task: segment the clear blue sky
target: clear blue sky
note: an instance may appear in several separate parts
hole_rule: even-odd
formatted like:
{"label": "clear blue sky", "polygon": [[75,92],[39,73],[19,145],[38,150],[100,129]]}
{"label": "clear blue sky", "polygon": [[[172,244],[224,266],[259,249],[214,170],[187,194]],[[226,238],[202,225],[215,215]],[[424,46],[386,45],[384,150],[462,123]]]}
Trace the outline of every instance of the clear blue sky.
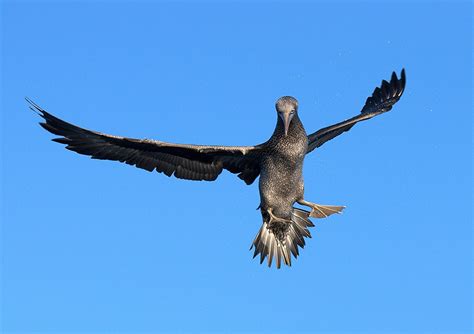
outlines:
{"label": "clear blue sky", "polygon": [[[472,124],[472,7],[469,2],[335,3],[244,2],[222,3],[82,2],[2,2],[2,271],[2,328],[4,332],[222,332],[358,332],[463,333],[471,330],[472,266],[471,138]],[[54,137],[38,126],[39,117],[28,109],[23,97],[28,96],[50,112],[78,125],[107,133],[185,143],[248,145],[264,142],[272,133],[276,119],[273,102],[281,95],[293,95],[300,100],[300,114],[308,133],[357,114],[374,88],[404,66],[407,72],[407,90],[392,112],[359,125],[308,156],[305,165],[306,198],[314,202],[347,205],[344,215],[316,221],[312,238],[292,267],[277,271],[258,264],[248,249],[261,223],[257,182],[250,187],[227,172],[214,183],[183,181],[113,162],[89,160],[49,140]]]}

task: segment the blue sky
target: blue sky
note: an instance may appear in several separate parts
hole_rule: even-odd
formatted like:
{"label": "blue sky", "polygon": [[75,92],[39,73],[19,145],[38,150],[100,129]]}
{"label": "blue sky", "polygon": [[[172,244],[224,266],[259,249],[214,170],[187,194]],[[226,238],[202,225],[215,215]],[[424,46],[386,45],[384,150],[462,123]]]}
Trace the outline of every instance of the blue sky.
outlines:
{"label": "blue sky", "polygon": [[[2,2],[2,206],[1,327],[4,332],[246,332],[358,332],[463,333],[472,330],[472,5],[468,2],[377,3],[373,2],[236,2],[225,4],[214,2],[38,2],[8,1]],[[281,95],[293,95],[300,100],[300,114],[308,133],[357,114],[375,87],[405,66],[407,73],[407,90],[393,111],[356,127],[309,155],[305,163],[306,198],[315,202],[348,206],[343,215],[315,221],[312,238],[292,267],[277,271],[258,264],[248,249],[261,223],[257,183],[249,186],[227,172],[211,183],[178,180],[112,162],[94,161],[66,150],[38,125],[39,117],[29,111],[23,97],[28,96],[48,111],[80,126],[113,134],[185,143],[248,145],[264,142],[272,133],[275,123],[274,101]]]}

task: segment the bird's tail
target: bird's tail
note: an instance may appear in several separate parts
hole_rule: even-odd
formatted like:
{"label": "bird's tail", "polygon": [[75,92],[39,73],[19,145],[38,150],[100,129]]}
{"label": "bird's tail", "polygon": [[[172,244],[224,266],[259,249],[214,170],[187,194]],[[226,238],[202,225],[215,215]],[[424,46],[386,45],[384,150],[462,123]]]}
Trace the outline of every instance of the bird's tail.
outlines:
{"label": "bird's tail", "polygon": [[309,219],[309,212],[298,208],[293,208],[291,219],[291,223],[274,221],[270,223],[265,218],[261,227],[254,240],[250,249],[255,248],[254,254],[254,258],[260,253],[260,264],[267,258],[268,265],[270,268],[274,257],[277,269],[281,267],[282,258],[285,265],[291,266],[291,253],[296,259],[299,254],[298,247],[304,248],[305,244],[304,237],[311,238],[311,235],[308,229],[310,227],[314,227],[314,225]]}

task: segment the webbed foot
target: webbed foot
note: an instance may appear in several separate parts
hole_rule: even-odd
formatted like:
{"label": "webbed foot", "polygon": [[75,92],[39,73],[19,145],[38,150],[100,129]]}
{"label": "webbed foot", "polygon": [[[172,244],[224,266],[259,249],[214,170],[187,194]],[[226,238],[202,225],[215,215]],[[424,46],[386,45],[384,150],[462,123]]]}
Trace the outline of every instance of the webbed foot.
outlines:
{"label": "webbed foot", "polygon": [[292,220],[290,219],[280,218],[274,215],[273,212],[272,208],[270,208],[266,211],[269,217],[269,222],[268,220],[267,224],[271,225],[271,223],[276,222],[283,222],[291,224],[292,222]]}
{"label": "webbed foot", "polygon": [[307,206],[311,208],[310,217],[319,218],[325,218],[335,213],[340,214],[345,207],[345,206],[323,205],[317,204],[303,200],[299,200],[298,203],[302,205]]}

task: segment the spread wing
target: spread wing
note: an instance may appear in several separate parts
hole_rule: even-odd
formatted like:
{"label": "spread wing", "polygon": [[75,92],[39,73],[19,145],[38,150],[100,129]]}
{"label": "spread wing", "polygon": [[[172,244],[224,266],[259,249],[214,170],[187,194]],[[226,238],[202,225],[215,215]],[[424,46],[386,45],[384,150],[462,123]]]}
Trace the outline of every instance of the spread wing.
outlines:
{"label": "spread wing", "polygon": [[357,122],[363,121],[388,111],[392,109],[393,105],[398,101],[404,92],[406,80],[404,68],[402,71],[399,79],[394,71],[392,74],[390,82],[383,80],[380,88],[376,87],[372,95],[367,98],[366,102],[359,115],[328,127],[323,128],[308,136],[309,144],[307,154],[326,142],[345,132],[350,130]]}
{"label": "spread wing", "polygon": [[95,159],[120,161],[150,171],[156,170],[169,176],[173,175],[178,178],[192,180],[201,180],[212,181],[216,179],[223,169],[227,170],[238,175],[246,184],[250,184],[256,179],[260,172],[260,153],[263,145],[253,146],[212,146],[177,144],[145,139],[141,140],[137,139],[115,136],[85,129],[66,122],[50,114],[27,98],[32,110],[37,111],[45,121],[39,124],[48,131],[61,137],[53,139],[53,141],[67,145],[66,148],[81,154],[88,155]]}

